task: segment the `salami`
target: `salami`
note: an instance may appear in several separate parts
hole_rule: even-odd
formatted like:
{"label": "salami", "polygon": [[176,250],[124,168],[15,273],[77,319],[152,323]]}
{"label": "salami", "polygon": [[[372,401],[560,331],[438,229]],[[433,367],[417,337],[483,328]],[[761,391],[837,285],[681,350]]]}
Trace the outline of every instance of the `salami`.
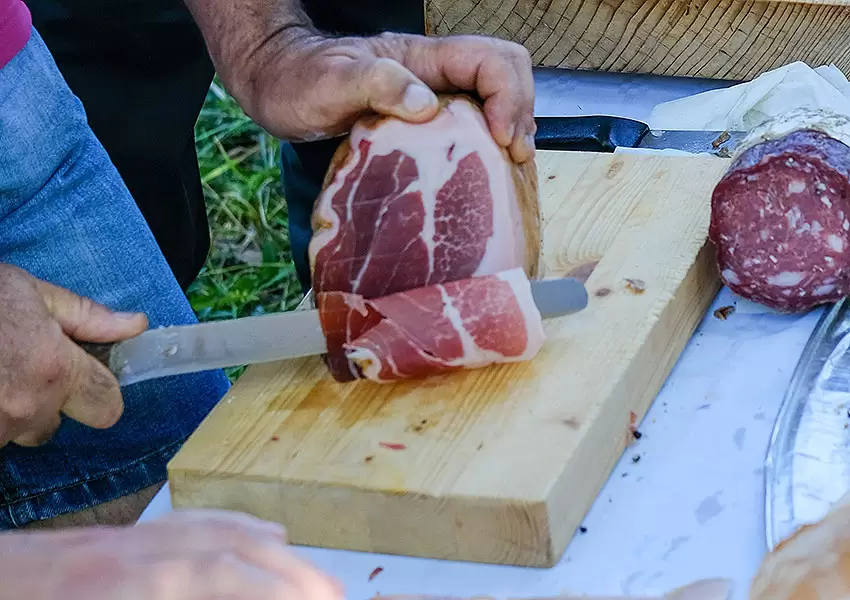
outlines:
{"label": "salami", "polygon": [[821,304],[837,301],[850,291],[850,134],[850,119],[820,110],[796,109],[754,128],[739,146],[730,167],[713,190],[709,236],[716,248],[716,258],[722,280],[736,294],[782,313],[804,312]]}

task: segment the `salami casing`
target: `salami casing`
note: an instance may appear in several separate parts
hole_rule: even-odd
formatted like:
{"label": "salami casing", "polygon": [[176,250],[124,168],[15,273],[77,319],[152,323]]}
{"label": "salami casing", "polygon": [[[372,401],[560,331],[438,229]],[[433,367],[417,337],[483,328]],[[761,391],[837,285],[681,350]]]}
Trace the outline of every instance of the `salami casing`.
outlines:
{"label": "salami casing", "polygon": [[800,312],[843,298],[850,290],[850,132],[850,119],[821,110],[796,109],[754,128],[738,147],[729,168],[713,190],[709,236],[716,248],[716,257],[722,280],[736,294],[782,313]]}

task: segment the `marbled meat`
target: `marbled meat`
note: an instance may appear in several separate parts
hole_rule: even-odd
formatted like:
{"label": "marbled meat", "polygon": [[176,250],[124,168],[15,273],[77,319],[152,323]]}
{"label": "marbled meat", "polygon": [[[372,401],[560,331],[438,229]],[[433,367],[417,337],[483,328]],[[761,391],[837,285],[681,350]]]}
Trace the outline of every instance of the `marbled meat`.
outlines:
{"label": "marbled meat", "polygon": [[480,276],[417,288],[370,300],[349,292],[326,292],[317,297],[324,330],[340,337],[333,341],[342,346],[347,359],[354,363],[362,377],[378,382],[386,382],[502,363],[529,360],[539,351],[545,339],[541,317],[532,297],[529,281],[521,267],[491,275]]}
{"label": "marbled meat", "polygon": [[716,246],[716,257],[722,280],[736,294],[782,313],[802,312],[821,304],[833,302],[845,296],[850,288],[850,135],[850,120],[827,112],[798,109],[766,123],[751,132],[738,149],[730,167],[713,191],[709,237]]}
{"label": "marbled meat", "polygon": [[[537,276],[540,247],[540,223],[536,167],[533,160],[517,166],[493,139],[479,105],[466,96],[441,97],[441,112],[428,123],[413,124],[392,118],[368,118],[356,124],[335,155],[313,214],[314,236],[309,247],[313,288],[319,307],[336,305],[341,293],[368,300],[426,287],[432,296],[439,290],[430,286],[521,268],[529,279]],[[346,329],[338,329],[333,318],[323,320],[328,343],[327,364],[336,380],[346,381],[366,376],[361,367],[364,361],[350,361],[350,351],[342,346],[354,339]],[[436,326],[435,303],[408,308],[423,331]],[[434,355],[433,372],[443,371],[446,357]],[[381,356],[382,369],[387,368],[386,354]],[[429,369],[419,365],[416,372],[421,375]],[[378,333],[396,326],[383,324]],[[399,323],[396,313],[390,323]],[[456,366],[457,357],[448,361]]]}

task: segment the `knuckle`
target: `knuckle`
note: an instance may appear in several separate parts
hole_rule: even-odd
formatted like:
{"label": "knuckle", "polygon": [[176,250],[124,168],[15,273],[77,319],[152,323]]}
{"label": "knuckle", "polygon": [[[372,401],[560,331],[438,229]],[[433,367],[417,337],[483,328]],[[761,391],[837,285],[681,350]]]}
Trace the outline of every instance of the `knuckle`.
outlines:
{"label": "knuckle", "polygon": [[369,83],[375,88],[380,89],[385,89],[391,86],[395,81],[399,73],[400,64],[389,58],[383,57],[375,60],[368,72]]}

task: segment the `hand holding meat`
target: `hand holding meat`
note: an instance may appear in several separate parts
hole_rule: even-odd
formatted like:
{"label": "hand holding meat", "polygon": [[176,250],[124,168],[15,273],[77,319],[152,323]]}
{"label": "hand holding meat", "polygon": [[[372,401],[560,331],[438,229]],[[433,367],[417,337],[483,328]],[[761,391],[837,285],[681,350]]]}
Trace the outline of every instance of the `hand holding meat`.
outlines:
{"label": "hand holding meat", "polygon": [[207,600],[223,598],[233,600],[344,600],[342,589],[333,579],[300,560],[287,545],[284,528],[243,514],[214,511],[188,511],[174,513],[163,519],[133,527],[66,530],[58,533],[9,534],[0,545],[0,578],[3,598],[26,598],[30,600]]}
{"label": "hand holding meat", "polygon": [[386,34],[377,37],[330,39],[312,36],[270,49],[257,81],[257,95],[253,102],[245,103],[256,119],[273,133],[287,138],[308,139],[317,135],[335,135],[347,132],[358,118],[371,111],[413,122],[424,122],[437,115],[438,101],[433,91],[466,90],[476,92],[484,101],[484,110],[492,135],[502,147],[508,148],[513,159],[521,163],[532,157],[534,152],[533,83],[530,57],[524,47],[510,42],[474,36],[435,39],[410,35]]}
{"label": "hand holding meat", "polygon": [[425,122],[437,114],[439,105],[434,92],[472,91],[484,101],[484,111],[493,137],[518,162],[524,162],[534,156],[533,138],[536,128],[533,116],[534,86],[530,56],[524,46],[483,36],[462,36],[438,38],[404,34],[387,34],[364,38],[354,37],[332,38],[318,32],[294,0],[246,6],[244,2],[214,2],[186,1],[202,29],[222,80],[249,116],[274,135],[285,139],[308,141],[345,134],[359,118],[372,112],[413,122]]}
{"label": "hand holding meat", "polygon": [[87,299],[33,277],[16,267],[0,264],[0,371],[5,375],[0,381],[0,447],[10,442],[26,446],[40,445],[48,440],[59,426],[61,413],[92,427],[103,428],[110,427],[120,418],[123,408],[121,392],[117,381],[108,369],[78,347],[73,340],[96,342],[116,341],[137,335],[147,328],[145,315],[115,313]]}

